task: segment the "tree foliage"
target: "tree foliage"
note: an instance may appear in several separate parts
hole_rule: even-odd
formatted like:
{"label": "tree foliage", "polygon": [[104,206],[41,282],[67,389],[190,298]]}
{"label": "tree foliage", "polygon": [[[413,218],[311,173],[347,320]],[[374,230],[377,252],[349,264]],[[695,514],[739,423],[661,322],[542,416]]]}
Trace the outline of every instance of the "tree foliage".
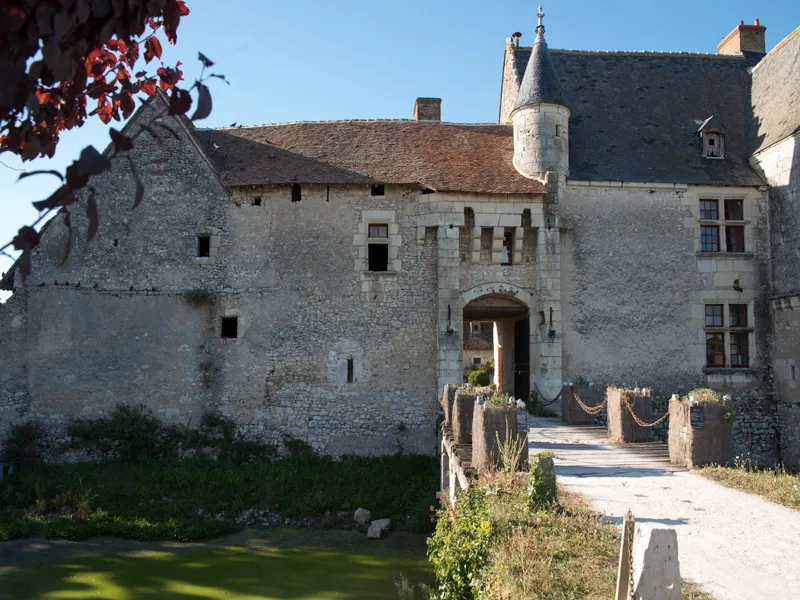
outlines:
{"label": "tree foliage", "polygon": [[[184,0],[8,0],[0,3],[0,152],[13,152],[25,160],[54,155],[62,131],[82,126],[88,117],[95,115],[105,123],[127,119],[135,111],[137,98],[142,102],[156,95],[158,89],[169,95],[168,116],[186,115],[194,104],[191,91],[196,89],[197,101],[192,120],[206,118],[211,112],[211,96],[204,81],[212,77],[224,79],[223,75],[204,73],[214,63],[200,52],[201,74],[189,90],[179,87],[183,77],[181,62],[169,67],[161,62],[162,45],[156,33],[162,31],[168,43],[175,44],[181,18],[190,12]],[[41,241],[36,226],[55,210],[62,211],[69,232],[62,263],[69,257],[72,239],[69,207],[79,200],[78,192],[85,188],[88,239],[92,239],[98,230],[99,218],[94,188],[89,185],[91,178],[111,169],[111,161],[132,148],[135,137],[145,131],[160,143],[164,131],[178,136],[168,125],[155,119],[161,132],[144,124],[135,135],[128,136],[112,128],[110,132],[114,150],[109,157],[91,146],[86,147],[63,175],[57,171],[34,171],[20,176],[48,174],[58,177],[63,184],[47,198],[33,203],[41,216],[31,225],[22,227],[17,234],[0,252],[11,246],[22,253],[17,264],[23,276],[30,274],[30,253]],[[128,161],[135,184],[133,208],[138,206],[144,196],[144,186],[129,156]],[[154,59],[160,63],[154,73],[147,68]],[[142,58],[144,68],[134,71]]]}

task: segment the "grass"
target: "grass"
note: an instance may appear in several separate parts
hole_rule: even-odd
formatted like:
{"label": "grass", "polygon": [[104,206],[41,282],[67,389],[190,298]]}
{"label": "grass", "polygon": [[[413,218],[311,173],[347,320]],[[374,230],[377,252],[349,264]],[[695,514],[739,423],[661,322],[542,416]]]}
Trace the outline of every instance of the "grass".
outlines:
{"label": "grass", "polygon": [[402,576],[413,586],[432,583],[431,570],[424,557],[424,538],[410,534],[392,534],[385,540],[375,542],[356,532],[318,532],[313,535],[296,531],[274,531],[264,536],[251,537],[242,544],[187,550],[164,547],[76,555],[43,562],[26,562],[10,567],[0,567],[0,599],[78,598],[97,597],[109,600],[190,598],[260,600],[299,598],[310,600],[325,600],[340,598],[348,600],[398,599],[394,581]]}
{"label": "grass", "polygon": [[707,467],[699,471],[701,475],[728,487],[760,496],[770,501],[800,511],[800,475],[790,473],[782,469],[768,470],[747,470],[739,468],[719,467]]}
{"label": "grass", "polygon": [[179,461],[124,461],[67,465],[30,464],[0,482],[0,540],[39,535],[58,538],[80,539],[101,534],[141,540],[170,539],[183,541],[215,538],[239,529],[233,520],[247,509],[269,510],[290,518],[324,517],[365,507],[377,518],[391,517],[395,529],[425,533],[431,530],[429,507],[435,496],[439,483],[437,459],[427,456],[345,457],[338,461],[308,453],[300,453],[278,460],[265,460],[243,463],[198,458]]}

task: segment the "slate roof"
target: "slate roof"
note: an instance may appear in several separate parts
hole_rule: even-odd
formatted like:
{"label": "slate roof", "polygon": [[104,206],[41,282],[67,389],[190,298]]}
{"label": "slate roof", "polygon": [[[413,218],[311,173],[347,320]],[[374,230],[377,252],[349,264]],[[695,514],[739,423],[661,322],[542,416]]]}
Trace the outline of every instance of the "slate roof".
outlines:
{"label": "slate roof", "polygon": [[567,106],[561,86],[553,65],[544,36],[543,28],[537,28],[537,36],[532,48],[522,80],[514,108],[541,103],[549,103]]}
{"label": "slate roof", "polygon": [[800,61],[800,28],[798,28],[766,55],[753,71],[753,111],[757,116],[752,125],[753,134],[751,148],[753,152],[758,152],[800,130]]}
{"label": "slate roof", "polygon": [[471,350],[478,351],[493,350],[493,342],[477,337],[469,336],[464,339],[463,346],[464,350]]}
{"label": "slate roof", "polygon": [[227,185],[249,185],[298,183],[351,184],[383,183],[388,184],[418,184],[437,191],[458,191],[482,193],[545,193],[544,184],[522,177],[513,167],[513,139],[511,126],[491,124],[484,125],[396,120],[348,121],[309,122],[196,131],[196,135],[203,149]]}
{"label": "slate roof", "polygon": [[[593,52],[549,50],[553,65],[572,112],[570,120],[570,179],[726,185],[763,185],[762,181],[748,164],[748,130],[750,122],[750,80],[745,59],[741,57],[677,53]],[[700,135],[696,132],[701,122],[713,115],[726,125],[725,159],[707,159],[702,156]],[[520,80],[530,57],[530,48],[514,49],[513,62]]]}

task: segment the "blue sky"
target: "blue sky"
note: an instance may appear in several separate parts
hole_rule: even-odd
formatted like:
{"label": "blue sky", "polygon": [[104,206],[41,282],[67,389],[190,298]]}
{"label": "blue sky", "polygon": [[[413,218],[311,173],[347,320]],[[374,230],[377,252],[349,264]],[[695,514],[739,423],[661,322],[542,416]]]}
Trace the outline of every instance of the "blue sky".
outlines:
{"label": "blue sky", "polygon": [[[459,122],[495,122],[497,117],[501,68],[505,39],[517,30],[523,33],[522,44],[530,45],[535,27],[537,3],[518,0],[403,0],[296,0],[279,2],[264,0],[187,0],[192,13],[181,22],[176,48],[165,46],[164,62],[184,61],[187,79],[198,73],[197,51],[201,51],[217,63],[213,70],[226,74],[231,86],[212,80],[213,113],[202,125],[208,127],[275,122],[353,118],[410,118],[416,96],[442,97],[442,119]],[[751,24],[756,17],[767,27],[767,50],[800,25],[800,1],[776,0],[758,3],[739,0],[672,1],[654,0],[552,0],[544,5],[547,43],[553,48],[600,50],[648,50],[714,52],[719,41],[741,21]],[[108,139],[106,128],[95,119],[82,128],[64,135],[54,158],[25,164],[7,153],[0,156],[0,245],[12,237],[19,227],[37,218],[29,202],[46,197],[56,186],[56,179],[40,175],[15,184],[19,169],[63,169],[90,143],[102,150]],[[10,267],[10,260],[0,256],[0,273]]]}

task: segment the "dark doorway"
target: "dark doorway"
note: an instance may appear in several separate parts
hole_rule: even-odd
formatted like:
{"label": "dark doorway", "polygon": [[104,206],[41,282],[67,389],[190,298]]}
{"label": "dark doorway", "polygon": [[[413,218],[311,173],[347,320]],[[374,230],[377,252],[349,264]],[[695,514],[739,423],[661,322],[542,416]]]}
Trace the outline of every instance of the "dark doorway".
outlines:
{"label": "dark doorway", "polygon": [[515,322],[514,327],[514,396],[524,400],[528,398],[530,391],[530,356],[529,333],[529,319],[525,318]]}

